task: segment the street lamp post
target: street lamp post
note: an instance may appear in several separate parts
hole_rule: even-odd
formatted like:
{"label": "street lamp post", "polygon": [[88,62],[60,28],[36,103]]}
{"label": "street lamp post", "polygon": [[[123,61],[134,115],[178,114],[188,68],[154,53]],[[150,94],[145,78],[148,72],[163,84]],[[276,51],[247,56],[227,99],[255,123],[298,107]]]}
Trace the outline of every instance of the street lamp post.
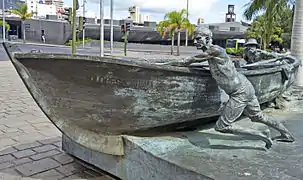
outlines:
{"label": "street lamp post", "polygon": [[75,55],[76,53],[76,43],[75,45],[76,39],[76,16],[77,4],[77,0],[73,0],[72,15],[72,55]]}
{"label": "street lamp post", "polygon": [[2,19],[3,23],[1,24],[3,24],[2,29],[3,27],[3,42],[5,42],[5,38],[6,34],[5,29],[6,31],[5,26],[5,0],[2,0],[2,7],[3,5],[2,12]]}
{"label": "street lamp post", "polygon": [[[186,28],[186,37],[185,46],[188,46],[188,31]],[[189,4],[189,0],[187,0],[187,18],[188,20],[188,16]]]}
{"label": "street lamp post", "polygon": [[110,49],[112,55],[113,52],[113,34],[114,36],[113,27],[113,6],[114,0],[111,0],[110,9],[110,16],[111,20],[110,21]]}
{"label": "street lamp post", "polygon": [[[83,27],[82,32],[82,42],[83,40],[82,45],[84,49],[85,46],[85,27]],[[83,18],[85,18],[85,6],[86,0],[83,0]]]}
{"label": "street lamp post", "polygon": [[104,55],[104,0],[100,0],[100,56],[103,57]]}

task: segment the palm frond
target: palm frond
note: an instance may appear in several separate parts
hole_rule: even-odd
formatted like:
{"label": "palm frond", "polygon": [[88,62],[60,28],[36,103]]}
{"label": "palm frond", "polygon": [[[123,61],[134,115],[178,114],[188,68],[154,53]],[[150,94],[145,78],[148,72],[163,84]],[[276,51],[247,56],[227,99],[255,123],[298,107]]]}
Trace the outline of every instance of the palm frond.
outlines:
{"label": "palm frond", "polygon": [[185,8],[180,11],[175,11],[169,12],[164,15],[164,20],[159,23],[156,29],[160,34],[162,37],[163,38],[168,32],[170,37],[177,31],[179,31],[182,29],[187,29],[189,34],[191,35],[193,33],[194,29],[194,27],[190,22],[187,17],[188,13]]}
{"label": "palm frond", "polygon": [[251,1],[245,4],[245,5],[243,6],[247,8],[245,9],[243,14],[245,19],[250,20],[251,20],[255,17],[262,11],[265,10],[265,0],[251,0]]}
{"label": "palm frond", "polygon": [[22,21],[26,21],[24,20],[28,19],[32,17],[32,14],[30,13],[28,13],[28,8],[27,4],[23,4],[19,2],[17,2],[17,4],[19,7],[20,8],[16,8],[12,10],[11,9],[11,13],[16,15],[19,16]]}

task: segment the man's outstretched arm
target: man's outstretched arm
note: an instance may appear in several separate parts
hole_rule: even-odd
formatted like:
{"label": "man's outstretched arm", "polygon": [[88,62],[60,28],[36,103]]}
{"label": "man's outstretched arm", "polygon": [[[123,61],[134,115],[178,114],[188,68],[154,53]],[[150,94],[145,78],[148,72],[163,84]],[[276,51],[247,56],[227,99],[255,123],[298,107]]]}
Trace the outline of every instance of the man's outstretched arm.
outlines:
{"label": "man's outstretched arm", "polygon": [[180,66],[182,67],[187,66],[193,63],[198,63],[206,61],[211,58],[213,58],[207,54],[203,53],[204,54],[200,54],[195,56],[180,60],[176,61],[172,61],[164,63],[161,64],[163,65]]}

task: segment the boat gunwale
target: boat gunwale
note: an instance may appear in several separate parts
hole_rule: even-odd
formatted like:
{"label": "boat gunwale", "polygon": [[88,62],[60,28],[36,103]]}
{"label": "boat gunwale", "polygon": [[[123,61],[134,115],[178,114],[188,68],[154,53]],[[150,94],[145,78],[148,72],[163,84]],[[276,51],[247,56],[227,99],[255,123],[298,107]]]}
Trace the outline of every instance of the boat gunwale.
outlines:
{"label": "boat gunwale", "polygon": [[[134,61],[124,60],[123,57],[115,56],[108,56],[102,57],[90,55],[77,54],[77,55],[66,54],[54,53],[34,53],[16,52],[12,52],[12,56],[16,58],[17,60],[22,59],[51,59],[70,60],[74,60],[87,61],[105,63],[136,67],[163,71],[167,71],[180,73],[184,73],[196,75],[206,75],[211,76],[211,75],[209,70],[195,67],[180,67],[164,65],[160,65],[149,63]],[[268,74],[283,71],[283,67],[287,65],[283,64],[284,65],[278,65],[275,67],[256,69],[243,70],[243,68],[237,69],[237,71],[245,75],[251,76]],[[294,57],[293,62],[287,64],[289,65],[293,65],[294,69],[300,66],[300,61]],[[286,60],[289,57],[285,57]]]}

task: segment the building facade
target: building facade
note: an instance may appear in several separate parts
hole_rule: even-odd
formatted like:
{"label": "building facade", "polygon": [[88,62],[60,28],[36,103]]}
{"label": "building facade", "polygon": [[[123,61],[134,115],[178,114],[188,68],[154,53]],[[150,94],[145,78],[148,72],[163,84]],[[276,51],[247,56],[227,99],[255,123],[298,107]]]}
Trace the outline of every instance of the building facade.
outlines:
{"label": "building facade", "polygon": [[48,5],[55,5],[56,9],[56,11],[58,11],[64,9],[64,1],[62,0],[45,0],[45,4]]}
{"label": "building facade", "polygon": [[145,14],[141,14],[140,11],[140,7],[136,6],[131,6],[133,7],[129,7],[129,11],[130,15],[129,14],[130,21],[131,19],[133,23],[138,24],[144,24],[144,22],[149,22],[150,20],[150,16]]}
{"label": "building facade", "polygon": [[235,6],[233,5],[228,5],[228,12],[226,13],[225,22],[235,22],[236,21]]}
{"label": "building facade", "polygon": [[198,18],[197,23],[197,25],[204,24],[204,19],[202,18]]}
{"label": "building facade", "polygon": [[[20,0],[4,0],[5,8],[6,9],[8,10],[18,8],[20,7],[17,5],[17,2],[22,3],[22,4],[25,3],[24,1]],[[2,1],[1,0],[0,7],[2,11],[3,5]]]}
{"label": "building facade", "polygon": [[33,14],[33,18],[45,18],[47,14],[48,15],[56,15],[56,6],[54,5],[50,5],[44,4],[42,0],[26,0],[26,2],[28,6],[28,12]]}

